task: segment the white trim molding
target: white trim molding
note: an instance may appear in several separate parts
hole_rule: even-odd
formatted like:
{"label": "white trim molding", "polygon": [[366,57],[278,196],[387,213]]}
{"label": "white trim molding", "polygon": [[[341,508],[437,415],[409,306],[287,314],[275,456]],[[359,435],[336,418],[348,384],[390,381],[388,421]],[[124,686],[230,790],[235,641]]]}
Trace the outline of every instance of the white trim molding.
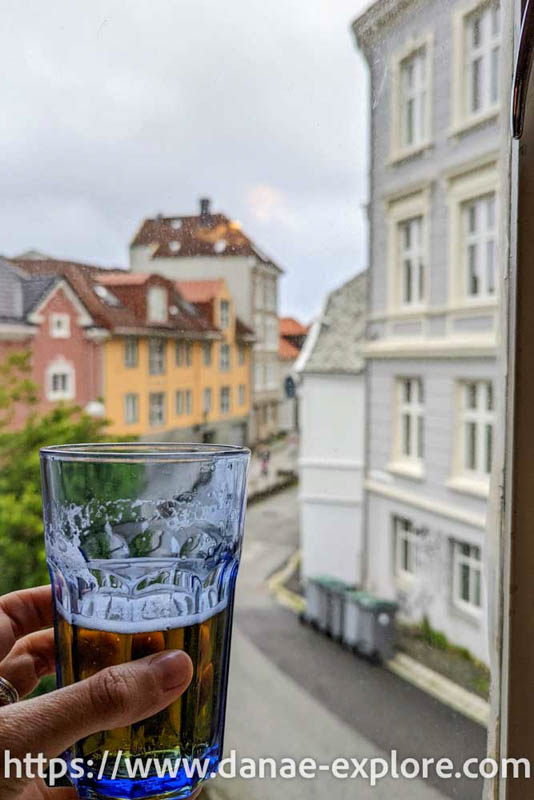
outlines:
{"label": "white trim molding", "polygon": [[[424,35],[410,38],[400,49],[393,54],[390,60],[391,88],[390,95],[391,99],[390,104],[390,163],[392,164],[419,154],[433,145],[433,82],[434,60],[434,33],[429,31]],[[416,55],[420,52],[425,54],[425,83],[424,134],[423,138],[412,145],[403,145],[402,138],[402,131],[403,127],[401,103],[403,95],[402,82],[402,64],[411,57]]]}
{"label": "white trim molding", "polygon": [[318,468],[334,470],[345,470],[350,471],[363,469],[364,465],[363,461],[348,459],[339,459],[307,458],[300,458],[298,463],[300,468]]}
{"label": "white trim molding", "polygon": [[44,320],[43,311],[46,306],[54,295],[62,290],[68,300],[74,307],[78,314],[77,320],[77,324],[82,327],[88,327],[94,325],[94,321],[87,310],[73,290],[65,279],[61,278],[43,298],[35,309],[28,317],[28,321],[34,324],[41,324]]}
{"label": "white trim molding", "polygon": [[418,509],[459,522],[478,529],[485,530],[486,526],[486,514],[477,514],[461,510],[457,505],[436,501],[423,497],[419,494],[413,493],[397,487],[383,484],[375,480],[367,479],[363,487],[370,492]]}
{"label": "white trim molding", "polygon": [[473,334],[435,339],[428,338],[424,339],[392,338],[368,342],[364,349],[363,354],[366,359],[382,359],[393,358],[397,359],[420,358],[450,358],[457,357],[462,358],[495,357],[497,353],[497,342],[496,333],[489,335]]}
{"label": "white trim molding", "polygon": [[25,325],[22,323],[0,323],[0,341],[18,341],[27,339],[29,337],[34,336],[36,332],[36,327]]}
{"label": "white trim molding", "polygon": [[299,494],[299,502],[304,503],[326,505],[331,505],[355,507],[361,507],[364,500],[355,498],[351,496],[335,496],[308,494]]}
{"label": "white trim molding", "polygon": [[[45,371],[45,388],[47,400],[54,401],[73,400],[76,395],[76,378],[74,365],[63,356],[61,354],[48,364]],[[58,388],[54,388],[53,380],[56,375],[66,376],[66,384],[65,389]]]}
{"label": "white trim molding", "polygon": [[455,136],[476,126],[492,120],[496,120],[499,114],[500,98],[494,104],[475,113],[468,113],[466,106],[466,93],[467,79],[465,36],[467,18],[479,9],[491,5],[491,0],[472,0],[454,11],[452,15],[453,49],[451,62],[452,66],[451,95],[451,109],[452,113],[450,135]]}
{"label": "white trim molding", "polygon": [[[385,197],[387,225],[387,310],[388,316],[397,313],[420,313],[425,310],[429,293],[429,280],[430,276],[429,259],[431,195],[431,184],[428,180],[407,188],[402,193],[396,192]],[[408,304],[401,303],[401,273],[399,261],[400,227],[402,223],[418,217],[422,219],[422,254],[424,275],[423,280],[424,289],[422,302]]]}
{"label": "white trim molding", "polygon": [[[499,177],[497,160],[489,156],[465,167],[465,171],[449,172],[446,178],[447,186],[447,203],[449,211],[449,256],[448,281],[449,289],[448,304],[462,309],[478,310],[487,308],[491,304],[497,305],[497,298],[485,295],[480,297],[470,298],[466,295],[464,275],[465,260],[463,250],[463,223],[462,214],[465,203],[493,193],[497,199],[499,195]],[[499,280],[497,276],[496,285],[498,292]],[[497,254],[494,262],[499,263]]]}

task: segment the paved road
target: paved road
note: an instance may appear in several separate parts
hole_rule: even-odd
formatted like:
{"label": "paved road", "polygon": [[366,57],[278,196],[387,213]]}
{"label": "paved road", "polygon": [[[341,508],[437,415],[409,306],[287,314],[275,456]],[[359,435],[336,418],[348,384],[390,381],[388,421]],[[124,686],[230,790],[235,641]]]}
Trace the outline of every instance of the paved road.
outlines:
{"label": "paved road", "polygon": [[[277,606],[266,592],[265,579],[293,553],[298,541],[297,492],[293,489],[249,508],[246,540],[237,594],[226,745],[243,757],[312,757],[325,764],[339,757],[378,758],[396,748],[400,758],[449,757],[457,764],[469,757],[484,757],[486,731],[383,669],[371,666],[300,624],[293,614]],[[329,798],[336,800],[443,800],[450,797],[465,800],[481,800],[482,783],[463,780],[383,780],[373,790],[366,782],[342,781],[324,773],[316,780],[223,780],[218,778],[210,790],[210,797],[228,800],[311,800]]]}

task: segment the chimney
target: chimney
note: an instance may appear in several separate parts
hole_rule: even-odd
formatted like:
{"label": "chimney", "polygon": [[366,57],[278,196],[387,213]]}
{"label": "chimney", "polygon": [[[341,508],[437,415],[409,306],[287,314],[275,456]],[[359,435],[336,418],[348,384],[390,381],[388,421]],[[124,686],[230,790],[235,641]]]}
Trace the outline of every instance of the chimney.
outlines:
{"label": "chimney", "polygon": [[211,202],[210,198],[206,197],[202,197],[200,200],[200,217],[205,220],[205,219],[209,218],[210,214],[210,206]]}

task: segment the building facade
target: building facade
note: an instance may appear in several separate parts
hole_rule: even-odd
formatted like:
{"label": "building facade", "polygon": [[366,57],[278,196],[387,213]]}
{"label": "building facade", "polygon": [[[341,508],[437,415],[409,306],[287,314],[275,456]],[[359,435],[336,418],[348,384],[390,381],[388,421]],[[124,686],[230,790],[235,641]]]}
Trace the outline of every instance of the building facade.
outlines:
{"label": "building facade", "polygon": [[308,329],[293,317],[284,317],[279,319],[279,349],[280,383],[282,398],[279,409],[279,429],[286,433],[296,432],[299,428],[299,398],[296,389],[296,380],[295,365],[307,336]]}
{"label": "building facade", "polygon": [[192,216],[159,217],[144,220],[130,244],[130,265],[132,272],[156,272],[174,280],[185,281],[212,280],[224,277],[235,304],[236,312],[243,323],[254,331],[255,341],[252,357],[252,415],[250,436],[252,441],[261,440],[278,431],[278,410],[280,399],[278,352],[278,281],[283,271],[258,248],[245,234],[238,223],[219,213],[212,213],[209,199],[201,199],[200,214]]}
{"label": "building facade", "polygon": [[363,578],[362,566],[365,558],[363,534],[363,498],[365,407],[365,373],[363,355],[365,340],[365,318],[367,299],[367,274],[361,273],[328,296],[321,315],[312,328],[295,366],[299,379],[300,416],[299,507],[303,579],[328,575],[353,585],[360,585]]}
{"label": "building facade", "polygon": [[370,276],[367,356],[367,393],[368,423],[366,493],[367,584],[372,591],[399,600],[403,618],[417,622],[426,616],[433,627],[487,661],[483,566],[486,510],[492,461],[499,283],[497,250],[500,122],[502,117],[499,81],[500,16],[497,3],[472,0],[413,2],[378,1],[353,23],[355,35],[369,65],[372,98],[370,142]]}
{"label": "building facade", "polygon": [[31,350],[32,378],[41,389],[39,408],[45,410],[59,402],[75,404],[109,419],[111,433],[155,440],[223,442],[242,444],[246,441],[250,408],[250,369],[253,334],[236,316],[234,302],[223,280],[215,283],[207,303],[194,303],[184,297],[176,283],[160,275],[134,274],[49,259],[34,258],[0,266],[0,283],[5,287],[22,283],[20,298],[13,301],[13,307],[22,310],[22,317],[14,322],[4,318],[1,329],[0,351]]}

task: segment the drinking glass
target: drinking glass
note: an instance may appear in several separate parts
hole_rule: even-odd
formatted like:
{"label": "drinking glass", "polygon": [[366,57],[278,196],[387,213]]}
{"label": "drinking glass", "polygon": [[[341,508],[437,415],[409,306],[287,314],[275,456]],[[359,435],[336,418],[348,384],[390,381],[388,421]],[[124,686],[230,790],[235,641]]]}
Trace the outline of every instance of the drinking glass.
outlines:
{"label": "drinking glass", "polygon": [[[41,450],[41,461],[46,553],[53,588],[58,686],[65,686],[88,677],[103,668],[169,649],[182,649],[192,657],[195,675],[186,693],[166,709],[138,723],[89,736],[76,743],[66,755],[68,760],[83,759],[84,777],[71,776],[81,798],[148,798],[163,794],[173,798],[187,798],[197,786],[216,772],[222,754],[234,593],[243,535],[249,450],[236,446],[135,443],[52,446]],[[161,774],[164,764],[182,764],[175,774]],[[135,758],[137,774],[132,776],[131,765]]]}

